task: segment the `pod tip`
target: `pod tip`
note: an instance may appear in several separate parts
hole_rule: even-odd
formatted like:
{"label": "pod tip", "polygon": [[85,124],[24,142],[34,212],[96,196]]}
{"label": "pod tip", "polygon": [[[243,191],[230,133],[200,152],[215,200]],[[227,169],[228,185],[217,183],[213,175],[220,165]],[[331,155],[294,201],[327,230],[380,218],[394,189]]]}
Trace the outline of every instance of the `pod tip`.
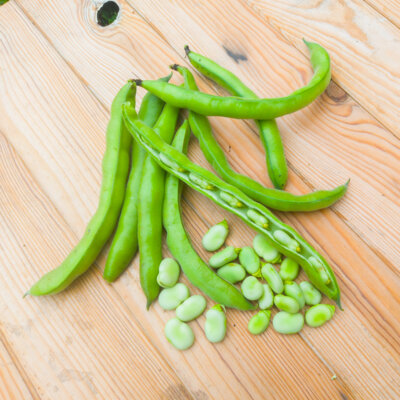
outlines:
{"label": "pod tip", "polygon": [[143,81],[142,79],[130,79],[129,82],[134,83],[138,86],[141,86]]}
{"label": "pod tip", "polygon": [[177,71],[179,67],[179,65],[177,64],[172,64],[168,67],[171,69]]}
{"label": "pod tip", "polygon": [[190,55],[189,54],[191,51],[188,45],[185,45],[184,48],[186,55]]}
{"label": "pod tip", "polygon": [[29,290],[23,294],[22,298],[24,298],[29,295],[30,295],[30,290]]}

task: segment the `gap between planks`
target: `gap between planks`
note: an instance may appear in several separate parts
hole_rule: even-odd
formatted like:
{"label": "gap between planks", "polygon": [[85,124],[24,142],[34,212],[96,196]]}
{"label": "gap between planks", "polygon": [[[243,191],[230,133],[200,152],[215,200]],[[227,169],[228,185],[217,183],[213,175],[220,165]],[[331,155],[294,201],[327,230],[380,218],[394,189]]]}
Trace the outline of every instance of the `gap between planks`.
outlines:
{"label": "gap between planks", "polygon": [[[83,85],[97,101],[101,107],[108,111],[109,110],[106,106],[91,89],[87,82],[83,77],[66,58],[62,55],[54,44],[42,29],[36,23],[17,0],[15,3],[16,5],[34,27],[52,47]],[[144,22],[150,26],[163,41],[179,58],[181,60],[186,61],[179,53],[169,42],[156,26],[152,23],[130,3],[129,0],[127,4]],[[323,357],[315,351],[315,350],[305,338],[304,335],[300,335],[300,336],[304,342],[322,363],[327,367],[329,371],[333,371],[333,369]],[[350,229],[361,241],[365,243],[364,239],[354,231],[353,227],[344,220],[342,215],[333,208],[330,208]],[[179,377],[178,373],[171,363],[163,355],[159,348],[149,339],[153,346],[164,360],[176,374]],[[113,288],[114,293],[115,292],[129,314],[132,315],[131,311],[124,300],[119,294],[116,289]],[[303,54],[298,48],[273,27],[272,27],[280,37]],[[197,215],[202,218],[194,206],[185,197],[184,200]],[[294,171],[307,186],[313,188],[302,175],[296,170]],[[216,85],[212,85],[202,77],[200,78],[218,92]],[[133,316],[143,332],[145,332],[143,325]],[[250,126],[250,123],[246,121],[252,132],[258,134],[254,128]],[[347,92],[342,89],[355,103],[359,104]],[[361,104],[360,106],[362,109],[374,118]],[[261,18],[258,14],[254,13],[254,10],[250,10],[257,18]],[[181,381],[183,386],[190,392],[190,390]],[[19,366],[18,371],[22,370],[24,373],[22,366]],[[95,264],[97,270],[100,271],[98,264]],[[67,226],[71,229],[70,225],[64,220]],[[42,187],[37,183],[38,187]],[[339,87],[341,86],[337,83],[336,83]],[[205,220],[204,222],[209,225]]]}

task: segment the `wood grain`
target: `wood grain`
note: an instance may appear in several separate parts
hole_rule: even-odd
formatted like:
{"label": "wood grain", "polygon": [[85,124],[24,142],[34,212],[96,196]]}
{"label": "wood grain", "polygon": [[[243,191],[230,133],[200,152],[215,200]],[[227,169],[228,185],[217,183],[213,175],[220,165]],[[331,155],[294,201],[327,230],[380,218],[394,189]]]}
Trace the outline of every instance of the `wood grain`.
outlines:
{"label": "wood grain", "polygon": [[[0,180],[5,190],[0,193],[0,264],[9,266],[2,273],[1,331],[8,345],[4,358],[12,351],[22,368],[6,368],[15,379],[11,393],[35,393],[42,398],[194,398],[391,399],[399,392],[399,343],[400,321],[392,312],[399,308],[398,243],[398,189],[399,143],[394,134],[381,125],[336,84],[310,108],[279,120],[291,167],[289,190],[299,193],[324,185],[330,186],[351,175],[352,185],[348,196],[330,210],[310,214],[280,215],[324,253],[332,263],[343,291],[345,312],[337,314],[332,322],[318,330],[307,328],[296,337],[282,337],[270,329],[266,335],[254,338],[245,331],[249,315],[229,310],[228,337],[223,343],[212,347],[203,336],[204,316],[191,324],[196,334],[196,345],[189,351],[179,354],[162,338],[162,326],[172,315],[156,306],[146,313],[139,283],[137,260],[123,277],[110,287],[99,276],[104,264],[104,253],[94,268],[67,291],[51,298],[22,300],[19,296],[38,276],[59,263],[83,231],[96,206],[109,105],[120,85],[130,76],[158,77],[165,74],[167,64],[182,60],[184,42],[196,43],[196,48],[232,69],[260,92],[285,94],[307,81],[311,74],[307,58],[262,18],[238,2],[228,10],[215,3],[211,11],[205,2],[135,2],[134,9],[122,1],[123,15],[116,25],[101,30],[94,22],[94,8],[91,2],[29,2],[22,0],[0,9],[0,90],[7,95],[0,98],[3,114],[0,123]],[[253,123],[212,118],[213,129],[236,169],[267,183],[262,150]],[[210,224],[225,217],[233,228],[227,243],[238,246],[251,243],[254,231],[192,190],[185,189],[183,209],[185,224],[196,248],[205,259],[210,256],[200,248],[200,238]],[[222,48],[246,53],[248,60],[237,65]],[[207,166],[195,140],[191,141],[190,158]],[[201,90],[213,91],[217,88],[200,79]]]}
{"label": "wood grain", "polygon": [[330,54],[334,66],[332,70],[332,77],[379,121],[390,129],[399,138],[400,132],[395,121],[398,114],[400,94],[400,78],[399,71],[400,49],[399,43],[400,37],[400,32],[398,28],[368,5],[364,0],[343,0],[339,1],[331,0],[326,1],[318,0],[286,0],[277,2],[268,0],[241,0],[278,30],[293,44],[297,47],[302,46],[301,39],[305,37],[310,40],[314,40],[326,47]]}

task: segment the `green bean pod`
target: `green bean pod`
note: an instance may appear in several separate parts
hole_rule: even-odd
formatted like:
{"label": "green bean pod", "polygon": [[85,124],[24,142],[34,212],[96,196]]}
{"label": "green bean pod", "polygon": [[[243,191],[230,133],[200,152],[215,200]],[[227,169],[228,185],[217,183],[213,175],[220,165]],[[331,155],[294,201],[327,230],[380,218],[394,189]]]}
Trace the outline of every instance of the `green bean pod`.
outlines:
{"label": "green bean pod", "polygon": [[[245,299],[238,289],[218,276],[213,270],[209,268],[192,247],[190,240],[184,228],[180,208],[180,197],[182,184],[180,183],[179,179],[172,175],[168,175],[165,184],[165,196],[163,206],[163,222],[167,235],[167,244],[172,254],[179,263],[182,270],[190,282],[213,300],[226,306],[242,310],[247,310],[254,309],[253,305]],[[188,122],[186,120],[176,133],[173,143],[175,148],[185,152],[189,141],[190,133]]]}
{"label": "green bean pod", "polygon": [[[312,283],[322,292],[340,305],[340,290],[337,284],[335,276],[325,259],[304,239],[292,228],[282,222],[263,206],[253,201],[237,188],[225,182],[209,171],[192,162],[183,154],[167,144],[150,128],[140,121],[132,105],[125,103],[123,108],[126,125],[136,140],[140,142],[153,158],[160,166],[225,209],[240,217],[245,223],[260,233],[264,234],[271,244],[278,249],[280,253],[297,261],[302,267]],[[300,251],[296,252],[276,241],[273,234],[277,230],[284,231],[300,245]],[[215,190],[207,190],[194,185],[187,176],[191,171],[214,185]],[[247,213],[249,209],[255,210],[269,220],[268,228],[258,225],[247,217]],[[237,198],[244,206],[237,209],[223,201],[218,194],[222,192],[226,192]],[[329,283],[325,283],[321,278],[319,270],[309,262],[309,257],[314,257],[319,261],[330,278]],[[160,160],[160,153],[172,160],[179,166],[179,170],[171,168]]]}
{"label": "green bean pod", "polygon": [[98,209],[87,226],[85,233],[79,242],[66,258],[61,265],[46,274],[35,283],[27,293],[36,296],[54,294],[63,290],[67,287],[78,277],[88,270],[95,260],[110,237],[117,223],[124,198],[126,181],[128,177],[131,145],[132,139],[124,124],[121,105],[128,100],[134,107],[135,97],[135,92],[131,90],[132,84],[126,84],[119,92],[112,103],[110,120],[107,128],[106,139],[106,150],[103,158],[102,167],[103,174]]}
{"label": "green bean pod", "polygon": [[331,78],[330,59],[328,54],[324,48],[316,43],[305,42],[310,52],[312,66],[314,70],[314,74],[311,80],[307,85],[287,96],[279,98],[257,99],[233,97],[222,97],[195,91],[169,84],[164,82],[138,79],[134,80],[137,85],[141,86],[166,102],[176,107],[187,108],[199,114],[213,116],[223,116],[233,118],[247,119],[268,120],[287,114],[294,112],[305,107],[315,100],[318,96],[324,92],[329,83]]}
{"label": "green bean pod", "polygon": [[[138,249],[138,196],[143,167],[146,156],[146,151],[138,144],[133,142],[131,168],[126,188],[125,198],[119,218],[117,228],[109,250],[103,276],[109,282],[113,282],[122,274],[134,257]],[[164,102],[152,94],[148,93],[144,97],[139,112],[139,118],[146,124],[151,127],[155,124],[164,106]],[[171,75],[161,79],[167,81],[170,79]]]}
{"label": "green bean pod", "polygon": [[[227,182],[235,186],[246,194],[252,199],[261,203],[268,207],[282,211],[313,211],[328,207],[341,198],[346,193],[348,182],[344,185],[339,186],[332,190],[317,191],[303,195],[295,195],[287,192],[266,187],[247,176],[235,172],[231,167],[226,157],[224,152],[213,135],[212,129],[207,117],[201,115],[194,112],[189,112],[189,121],[193,134],[198,138],[201,149],[207,160],[212,166],[215,171]],[[188,69],[180,66],[175,65],[174,67],[184,78],[186,87],[192,90],[198,90],[194,77]],[[228,203],[235,207],[242,207],[240,201],[234,197],[230,196]],[[262,218],[250,210],[249,218],[256,220]],[[224,193],[222,196],[228,197],[230,193]]]}
{"label": "green bean pod", "polygon": [[[269,176],[275,188],[281,189],[285,186],[288,176],[288,171],[282,142],[276,121],[273,119],[271,120],[262,120],[256,121],[259,129],[261,141],[265,150],[266,162]],[[235,75],[212,60],[197,53],[190,51],[189,47],[185,45],[185,51],[192,65],[203,74],[214,81],[227,90],[236,96],[256,99],[259,97],[250,89]]]}
{"label": "green bean pod", "polygon": [[[140,282],[147,299],[147,308],[149,308],[152,302],[157,298],[160,288],[157,282],[158,269],[162,258],[162,208],[164,192],[165,178],[165,171],[148,155],[144,162],[139,191],[138,216],[138,237],[140,252]],[[154,127],[154,132],[167,143],[171,142],[174,135],[179,109],[167,104],[166,104],[157,122]]]}

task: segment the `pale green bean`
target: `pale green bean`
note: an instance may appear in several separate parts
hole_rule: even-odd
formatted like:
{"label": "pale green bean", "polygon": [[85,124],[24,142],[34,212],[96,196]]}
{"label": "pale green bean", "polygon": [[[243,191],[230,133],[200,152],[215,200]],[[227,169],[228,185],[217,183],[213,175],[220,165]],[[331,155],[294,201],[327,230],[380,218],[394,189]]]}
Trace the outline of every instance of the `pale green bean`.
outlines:
{"label": "pale green bean", "polygon": [[259,271],[260,267],[260,261],[259,257],[256,253],[252,247],[243,247],[240,252],[239,255],[239,260],[241,265],[246,269],[247,273],[251,274],[251,275],[255,274]]}
{"label": "pale green bean", "polygon": [[277,271],[272,264],[268,263],[267,263],[262,266],[261,272],[263,277],[267,282],[271,288],[274,292],[274,293],[279,294],[283,292],[284,287],[283,282],[281,277]]}
{"label": "pale green bean", "polygon": [[299,285],[304,295],[306,305],[314,305],[319,304],[322,298],[322,296],[320,292],[314,287],[314,285],[307,281],[302,281]]}
{"label": "pale green bean", "polygon": [[258,302],[258,305],[261,310],[268,309],[272,307],[274,303],[274,295],[271,288],[270,288],[268,284],[263,284],[263,293],[261,297]]}
{"label": "pale green bean", "polygon": [[245,298],[249,300],[259,300],[263,294],[264,291],[263,286],[259,280],[255,277],[253,276],[249,276],[242,282],[241,286],[241,290]]}
{"label": "pale green bean", "polygon": [[175,309],[184,301],[190,296],[190,292],[186,285],[182,283],[177,283],[176,285],[170,288],[163,289],[160,294],[158,298],[159,305],[165,310],[171,310]]}
{"label": "pale green bean", "polygon": [[282,262],[280,268],[279,273],[283,281],[292,281],[296,279],[299,273],[299,265],[297,262],[290,258],[285,258]]}
{"label": "pale green bean", "polygon": [[176,315],[181,321],[186,322],[193,320],[200,316],[204,311],[206,307],[206,301],[204,297],[200,295],[193,295],[187,299],[176,308]]}
{"label": "pale green bean", "polygon": [[194,341],[194,334],[190,326],[176,318],[171,318],[166,324],[164,330],[165,335],[167,339],[176,349],[181,350],[185,350],[189,348],[193,345]]}
{"label": "pale green bean", "polygon": [[240,252],[240,248],[236,248],[232,246],[229,246],[224,249],[216,253],[211,257],[209,261],[209,265],[213,268],[219,268],[233,261],[238,257],[238,253]]}
{"label": "pale green bean", "polygon": [[294,298],[298,303],[301,310],[305,305],[305,298],[302,290],[298,284],[296,282],[292,281],[286,281],[284,285],[284,293],[288,296]]}
{"label": "pale green bean", "polygon": [[299,252],[301,251],[301,248],[298,242],[292,238],[285,232],[281,230],[275,230],[273,234],[274,238],[281,244],[291,249],[292,251]]}
{"label": "pale green bean", "polygon": [[308,309],[305,315],[305,319],[307,324],[311,327],[318,327],[322,325],[328,321],[332,318],[335,312],[335,306],[326,304],[317,304]]}
{"label": "pale green bean", "polygon": [[248,325],[248,331],[254,335],[258,335],[264,332],[267,328],[268,327],[271,315],[271,311],[269,310],[261,310],[250,319]]}
{"label": "pale green bean", "polygon": [[211,227],[203,237],[202,242],[203,247],[208,251],[215,251],[219,249],[224,243],[228,235],[229,231],[228,225],[226,220],[224,220],[219,223]]}
{"label": "pale green bean", "polygon": [[179,280],[180,268],[178,264],[174,259],[170,258],[166,258],[161,261],[159,268],[159,272],[157,278],[157,282],[161,287],[166,288],[170,288],[174,286]]}
{"label": "pale green bean", "polygon": [[222,305],[218,304],[207,311],[206,316],[205,329],[205,333],[208,340],[213,343],[221,342],[224,338],[226,334],[226,322],[227,324],[226,318],[225,309]]}
{"label": "pale green bean", "polygon": [[235,263],[229,263],[224,266],[218,269],[217,271],[217,275],[219,276],[230,283],[233,284],[237,283],[243,280],[246,276],[246,272],[244,268],[239,264]]}
{"label": "pale green bean", "polygon": [[279,310],[288,312],[289,313],[293,314],[297,313],[300,309],[299,303],[293,298],[291,297],[280,294],[279,294],[274,297],[274,303]]}
{"label": "pale green bean", "polygon": [[273,319],[273,328],[278,332],[284,334],[294,334],[300,332],[304,325],[304,318],[301,313],[293,314],[283,311],[279,311]]}

